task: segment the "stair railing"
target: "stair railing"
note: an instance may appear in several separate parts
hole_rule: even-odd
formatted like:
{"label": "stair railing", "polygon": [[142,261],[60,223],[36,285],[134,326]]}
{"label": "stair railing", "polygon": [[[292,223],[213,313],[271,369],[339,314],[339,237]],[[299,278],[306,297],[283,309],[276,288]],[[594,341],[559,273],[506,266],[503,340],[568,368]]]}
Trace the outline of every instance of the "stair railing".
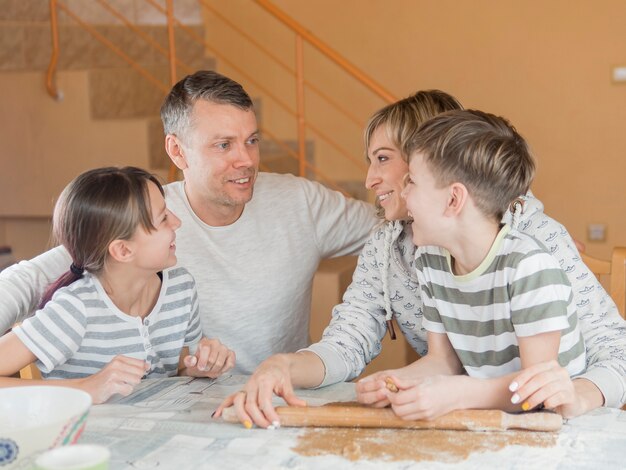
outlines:
{"label": "stair railing", "polygon": [[[298,152],[294,151],[265,127],[259,130],[283,149],[290,156],[299,161],[299,174],[304,177],[308,170],[334,188],[341,190],[335,181],[306,160],[306,130],[310,130],[359,168],[366,168],[364,161],[356,158],[326,133],[306,119],[304,91],[308,88],[327,102],[341,114],[345,116],[361,130],[363,124],[343,106],[306,79],[304,75],[304,64],[303,42],[307,42],[356,80],[386,102],[395,102],[395,97],[345,58],[267,0],[251,0],[294,32],[296,44],[295,71],[274,54],[223,15],[204,0],[198,0],[201,6],[209,10],[222,21],[243,36],[272,60],[295,77],[296,95],[296,109],[294,110],[282,99],[277,96],[266,87],[188,27],[176,19],[173,10],[173,0],[166,0],[164,8],[153,0],[144,0],[165,15],[167,25],[169,46],[167,51],[149,36],[113,7],[105,0],[97,0],[101,5],[160,54],[169,59],[171,86],[177,81],[177,67],[191,74],[192,68],[177,58],[173,29],[177,27],[194,41],[201,44],[219,60],[227,64],[253,84],[266,96],[289,114],[296,118],[298,139]],[[169,92],[169,87],[140,65],[91,25],[84,21],[65,4],[58,0],[49,0],[52,41],[52,54],[46,77],[46,87],[50,95],[56,99],[60,99],[61,93],[56,86],[56,70],[59,54],[58,23],[57,12],[60,8],[80,26],[129,65],[154,86],[165,93]],[[175,179],[177,168],[172,163],[169,173],[169,181]]]}

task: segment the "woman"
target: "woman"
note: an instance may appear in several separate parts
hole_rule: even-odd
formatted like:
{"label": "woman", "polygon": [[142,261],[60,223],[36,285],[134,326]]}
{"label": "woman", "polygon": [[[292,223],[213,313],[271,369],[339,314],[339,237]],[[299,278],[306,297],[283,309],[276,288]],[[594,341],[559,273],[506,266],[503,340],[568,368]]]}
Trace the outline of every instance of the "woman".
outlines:
{"label": "woman", "polygon": [[[426,333],[421,325],[422,311],[416,275],[413,271],[414,246],[406,206],[400,195],[408,168],[404,147],[421,123],[442,112],[463,107],[449,94],[434,90],[421,92],[381,109],[370,120],[365,132],[365,144],[369,167],[365,186],[376,192],[376,203],[385,221],[374,232],[362,251],[350,286],[344,295],[343,303],[334,308],[332,319],[321,341],[297,353],[274,355],[259,366],[242,391],[228,397],[216,412],[218,417],[224,407],[233,404],[242,422],[250,427],[253,422],[262,427],[278,424],[278,417],[271,403],[273,393],[281,396],[291,405],[305,405],[293,392],[293,387],[307,388],[322,386],[355,378],[381,352],[381,341],[393,319],[411,346],[420,355],[427,354]],[[511,202],[514,212],[505,214],[503,221],[543,242],[559,261],[572,284],[588,357],[588,371],[574,381],[555,361],[521,371],[511,388],[519,402],[526,401],[532,406],[542,403],[569,418],[600,406],[621,406],[626,394],[626,356],[626,326],[612,301],[580,259],[572,239],[563,227],[543,213],[543,205],[530,193]],[[402,370],[380,372],[360,381],[356,387],[359,402],[380,406],[389,405],[383,378],[392,375],[402,378]],[[435,395],[439,387],[450,387],[449,377],[438,377],[430,388]]]}

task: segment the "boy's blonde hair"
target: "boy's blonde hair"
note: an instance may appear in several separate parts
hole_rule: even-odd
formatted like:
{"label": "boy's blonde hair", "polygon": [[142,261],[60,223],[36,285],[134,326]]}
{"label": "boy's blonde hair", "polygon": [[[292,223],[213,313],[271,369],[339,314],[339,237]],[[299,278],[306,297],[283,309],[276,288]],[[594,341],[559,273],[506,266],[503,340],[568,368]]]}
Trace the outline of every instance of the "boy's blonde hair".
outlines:
{"label": "boy's blonde hair", "polygon": [[527,192],[534,178],[535,165],[526,142],[506,119],[476,110],[458,110],[440,114],[422,125],[406,148],[410,159],[417,153],[421,153],[439,185],[443,186],[458,182],[464,184],[477,207],[488,217],[500,221],[511,201]]}

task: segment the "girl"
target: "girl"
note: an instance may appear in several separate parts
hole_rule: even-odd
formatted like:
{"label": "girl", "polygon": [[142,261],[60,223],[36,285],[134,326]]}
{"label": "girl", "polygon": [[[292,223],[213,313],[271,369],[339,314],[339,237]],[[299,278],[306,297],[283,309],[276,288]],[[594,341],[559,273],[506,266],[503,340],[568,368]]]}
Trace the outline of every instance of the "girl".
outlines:
{"label": "girl", "polygon": [[87,391],[95,403],[102,403],[114,394],[129,395],[142,378],[181,375],[217,377],[234,366],[235,354],[217,340],[202,339],[194,279],[184,268],[172,268],[176,263],[175,233],[181,222],[165,205],[162,186],[154,176],[137,167],[95,169],[85,172],[69,184],[62,193],[55,207],[53,219],[54,235],[73,258],[68,271],[49,287],[36,314],[0,338],[0,386],[31,385],[42,384],[41,380],[22,380],[8,377],[34,361],[45,379],[59,379],[45,384],[69,386]]}

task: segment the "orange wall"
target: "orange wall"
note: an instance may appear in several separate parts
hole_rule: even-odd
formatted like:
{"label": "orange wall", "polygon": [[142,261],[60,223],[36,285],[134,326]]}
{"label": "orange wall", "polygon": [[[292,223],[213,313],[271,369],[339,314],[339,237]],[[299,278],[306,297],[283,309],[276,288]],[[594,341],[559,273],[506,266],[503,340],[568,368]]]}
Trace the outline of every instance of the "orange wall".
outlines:
{"label": "orange wall", "polygon": [[[626,144],[626,85],[611,83],[612,66],[626,65],[626,2],[619,0],[596,2],[581,0],[518,1],[476,0],[462,2],[454,0],[315,0],[275,0],[273,2],[401,98],[419,89],[439,88],[454,94],[467,106],[507,116],[528,140],[538,161],[539,171],[533,190],[544,202],[548,213],[566,225],[575,237],[587,243],[587,251],[593,255],[607,257],[613,245],[626,245],[626,199],[622,182],[626,167],[622,154]],[[206,13],[208,39],[228,57],[232,54],[252,66],[252,75],[292,104],[294,83],[264,56],[217,22],[211,13]],[[247,0],[213,1],[228,17],[242,22],[248,32],[272,48],[289,64],[293,64],[293,35]],[[307,52],[305,67],[311,80],[330,83],[339,97],[346,96],[350,106],[363,120],[383,103],[341,77],[333,66],[323,64],[316,53]],[[354,155],[361,156],[360,131],[353,124],[333,122],[330,127]],[[608,226],[606,243],[590,242],[585,238],[588,223],[602,223]],[[311,118],[322,122],[330,118],[308,93],[307,108],[319,114]],[[240,73],[218,59],[218,68],[256,91]],[[265,99],[263,105],[264,117],[269,119],[282,113]],[[325,159],[324,145],[317,143],[317,158]],[[339,172],[348,172],[347,167],[328,160],[327,165],[336,165]]]}

